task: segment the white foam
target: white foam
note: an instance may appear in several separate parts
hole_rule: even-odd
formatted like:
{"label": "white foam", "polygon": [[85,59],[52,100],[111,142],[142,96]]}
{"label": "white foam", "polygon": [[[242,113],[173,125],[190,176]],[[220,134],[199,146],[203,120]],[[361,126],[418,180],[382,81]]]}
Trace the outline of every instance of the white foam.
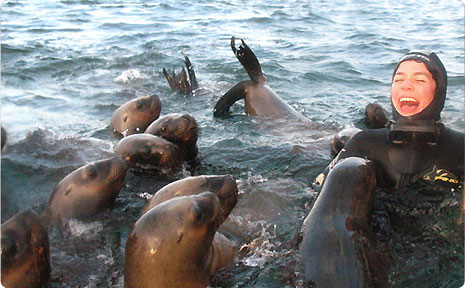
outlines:
{"label": "white foam", "polygon": [[117,77],[113,80],[116,83],[120,83],[122,84],[131,83],[139,80],[145,78],[137,69],[128,69],[130,70],[123,71],[121,75]]}
{"label": "white foam", "polygon": [[[249,222],[248,226],[251,228],[251,226],[260,229],[260,234],[249,243],[242,246],[239,250],[248,250],[247,257],[241,260],[244,265],[263,268],[265,263],[267,263],[270,259],[275,258],[280,256],[279,252],[275,251],[275,245],[271,241],[276,238],[276,225],[267,224],[263,221],[256,222]],[[267,230],[272,230],[271,232]],[[255,227],[260,226],[262,227]]]}
{"label": "white foam", "polygon": [[97,258],[104,261],[105,265],[112,265],[114,264],[114,260],[113,257],[102,254],[101,254],[97,256]]}
{"label": "white foam", "polygon": [[144,193],[140,193],[136,194],[141,198],[144,199],[149,200],[151,199],[153,195],[147,192],[142,192]]}
{"label": "white foam", "polygon": [[101,222],[94,222],[88,223],[82,222],[76,219],[71,219],[68,224],[69,229],[72,235],[76,237],[83,237],[87,239],[95,238],[99,232],[103,230],[103,226]]}

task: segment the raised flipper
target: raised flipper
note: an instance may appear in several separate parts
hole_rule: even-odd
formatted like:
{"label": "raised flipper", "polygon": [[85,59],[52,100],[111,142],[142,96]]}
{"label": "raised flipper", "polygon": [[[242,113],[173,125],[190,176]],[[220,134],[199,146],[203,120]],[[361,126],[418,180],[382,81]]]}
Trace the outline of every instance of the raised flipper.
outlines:
{"label": "raised flipper", "polygon": [[232,50],[238,59],[249,75],[252,81],[256,83],[263,82],[265,79],[262,73],[261,67],[259,62],[257,58],[250,48],[246,45],[243,39],[241,39],[242,45],[239,46],[239,49],[236,49],[235,44],[235,39],[234,35],[231,39],[231,46]]}
{"label": "raised flipper", "polygon": [[[169,75],[165,68],[163,68],[163,72],[169,84],[173,91],[177,91],[182,93],[187,94],[191,93],[194,89],[198,88],[198,84],[193,67],[188,57],[186,55],[184,61],[187,68],[187,73],[183,67],[181,72],[177,74],[173,69],[172,74],[173,75]],[[188,78],[188,74],[189,76],[189,80]]]}
{"label": "raised flipper", "polygon": [[214,109],[214,117],[221,117],[227,115],[231,106],[237,101],[245,98],[245,94],[246,94],[245,90],[249,85],[253,85],[252,81],[249,80],[240,82],[233,87],[219,99]]}
{"label": "raised flipper", "polygon": [[191,90],[194,90],[198,88],[198,84],[194,70],[192,65],[188,57],[186,55],[184,61],[187,68],[188,73],[191,87]]}
{"label": "raised flipper", "polygon": [[187,75],[185,70],[183,67],[179,74],[176,74],[174,70],[173,69],[172,75],[169,75],[165,68],[163,68],[163,73],[165,76],[169,84],[173,91],[178,91],[186,94],[191,92],[190,85],[187,79]]}

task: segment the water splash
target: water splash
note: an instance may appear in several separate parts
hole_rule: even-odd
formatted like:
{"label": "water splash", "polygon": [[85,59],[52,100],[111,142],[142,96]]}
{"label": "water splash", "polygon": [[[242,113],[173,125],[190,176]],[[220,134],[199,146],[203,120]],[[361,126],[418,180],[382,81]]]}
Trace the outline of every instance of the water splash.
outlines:
{"label": "water splash", "polygon": [[116,83],[123,84],[128,84],[132,83],[137,82],[147,77],[143,75],[145,74],[141,74],[137,69],[128,69],[130,70],[123,71],[120,76],[116,77],[113,81]]}
{"label": "water splash", "polygon": [[96,238],[99,232],[103,230],[103,224],[100,222],[94,222],[86,223],[76,219],[71,219],[68,224],[69,229],[71,233],[74,237],[82,237],[88,240],[91,239]]}
{"label": "water splash", "polygon": [[149,200],[151,199],[153,195],[147,192],[144,192],[136,194],[139,195],[137,196],[143,199]]}
{"label": "water splash", "polygon": [[247,266],[263,268],[265,264],[274,258],[280,256],[280,253],[275,250],[277,244],[273,243],[276,237],[276,224],[268,224],[264,221],[258,221],[256,222],[249,222],[248,226],[253,226],[252,230],[257,231],[258,228],[259,235],[252,240],[248,243],[243,245],[240,249],[240,253],[244,253],[246,257],[239,261]]}

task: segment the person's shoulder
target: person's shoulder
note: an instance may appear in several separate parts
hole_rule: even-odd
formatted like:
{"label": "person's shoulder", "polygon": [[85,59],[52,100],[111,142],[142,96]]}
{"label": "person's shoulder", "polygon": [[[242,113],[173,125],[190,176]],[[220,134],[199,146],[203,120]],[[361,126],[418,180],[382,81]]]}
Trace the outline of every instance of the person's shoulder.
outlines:
{"label": "person's shoulder", "polygon": [[353,136],[354,141],[371,141],[382,140],[382,141],[386,140],[389,136],[389,129],[385,128],[380,128],[382,129],[369,129],[361,131],[355,135]]}
{"label": "person's shoulder", "polygon": [[459,131],[443,126],[443,128],[441,132],[442,136],[441,138],[442,138],[446,141],[450,141],[462,143],[463,145],[465,138],[465,133]]}

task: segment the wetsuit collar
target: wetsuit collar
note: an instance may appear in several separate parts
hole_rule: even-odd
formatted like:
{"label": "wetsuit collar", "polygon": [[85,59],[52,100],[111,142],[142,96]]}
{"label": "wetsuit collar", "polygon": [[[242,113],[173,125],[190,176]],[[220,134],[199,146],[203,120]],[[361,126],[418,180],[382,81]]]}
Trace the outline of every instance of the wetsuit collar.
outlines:
{"label": "wetsuit collar", "polygon": [[388,124],[390,129],[390,139],[393,144],[401,144],[410,143],[414,144],[435,145],[438,143],[441,128],[442,124],[441,120],[435,120],[431,119],[423,120],[413,120],[405,118],[400,118],[396,120],[391,120],[390,124]]}

